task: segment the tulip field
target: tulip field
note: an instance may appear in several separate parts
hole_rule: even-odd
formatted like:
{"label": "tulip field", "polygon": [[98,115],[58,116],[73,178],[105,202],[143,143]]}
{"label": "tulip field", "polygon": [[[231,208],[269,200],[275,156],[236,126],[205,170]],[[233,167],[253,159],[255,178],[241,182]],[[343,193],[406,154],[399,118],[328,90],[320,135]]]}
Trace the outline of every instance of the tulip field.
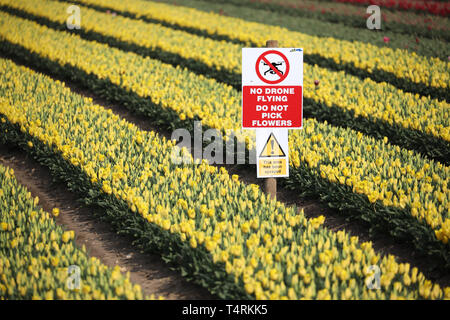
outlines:
{"label": "tulip field", "polygon": [[[2,206],[0,230],[0,241],[2,250],[0,258],[0,269],[1,273],[0,288],[1,298],[16,299],[50,300],[60,299],[144,299],[139,285],[131,283],[129,278],[122,275],[117,267],[113,269],[107,267],[94,257],[88,258],[84,248],[77,248],[74,242],[74,231],[63,231],[61,227],[55,224],[53,217],[58,215],[58,210],[53,210],[52,214],[45,212],[38,206],[39,198],[33,198],[29,192],[15,180],[13,170],[0,166],[0,199]],[[68,266],[77,264],[85,276],[83,286],[77,290],[65,290]]]}
{"label": "tulip field", "polygon": [[[334,230],[326,226],[327,214],[309,217],[302,208],[269,197],[261,188],[223,166],[197,160],[188,151],[183,155],[193,161],[179,164],[171,161],[177,143],[161,134],[182,127],[193,133],[195,120],[200,122],[204,130],[215,129],[226,137],[231,128],[250,151],[256,145],[254,132],[241,130],[241,48],[265,46],[266,40],[277,39],[280,47],[304,48],[303,129],[289,131],[289,177],[277,179],[280,186],[298,199],[312,199],[353,223],[369,225],[368,236],[379,235],[407,247],[423,260],[430,259],[440,274],[450,275],[450,47],[447,41],[449,7],[446,2],[417,0],[378,1],[388,28],[381,30],[364,30],[368,1],[338,0],[209,1],[129,0],[0,0],[0,145],[13,146],[48,169],[56,180],[60,181],[86,205],[100,207],[112,229],[130,237],[136,250],[156,253],[184,278],[204,288],[218,299],[450,299],[450,283],[431,280],[424,271],[394,255],[378,252],[370,241],[363,241],[346,230]],[[0,299],[153,299],[117,267],[108,267],[76,243],[76,233],[55,222],[59,209],[46,213],[35,196],[16,180],[14,170],[0,164]],[[92,99],[124,106],[129,112],[150,122],[156,129],[145,130]],[[67,267],[79,265],[83,283],[77,291],[66,287]],[[67,29],[67,8],[74,4],[81,9],[81,29]],[[373,276],[373,265],[380,269],[379,289],[373,290],[367,283]],[[250,16],[252,12],[274,17],[271,23]],[[246,174],[256,176],[254,165],[239,165]],[[91,95],[87,97],[73,87]]]}

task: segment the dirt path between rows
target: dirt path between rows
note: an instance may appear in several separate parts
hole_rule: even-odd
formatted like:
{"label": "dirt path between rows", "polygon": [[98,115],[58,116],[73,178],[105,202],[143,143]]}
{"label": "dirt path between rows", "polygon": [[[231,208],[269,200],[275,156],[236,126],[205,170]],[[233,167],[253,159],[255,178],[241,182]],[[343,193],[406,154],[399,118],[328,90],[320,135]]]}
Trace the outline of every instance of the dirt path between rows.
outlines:
{"label": "dirt path between rows", "polygon": [[[97,257],[104,263],[111,266],[118,265],[125,271],[130,271],[131,279],[142,286],[146,294],[164,295],[167,299],[215,299],[206,290],[194,284],[189,283],[176,272],[169,270],[168,266],[158,256],[139,253],[136,248],[131,246],[131,240],[115,234],[109,224],[101,222],[94,218],[89,210],[77,203],[77,196],[67,190],[66,186],[60,183],[51,185],[51,177],[48,169],[40,165],[35,161],[27,157],[24,152],[16,149],[6,149],[0,145],[0,163],[12,167],[15,171],[19,182],[27,186],[33,195],[38,195],[45,210],[51,211],[52,207],[60,207],[61,213],[56,221],[77,234],[77,243],[86,245],[89,253]],[[430,280],[444,287],[450,286],[450,274],[436,270],[436,262],[418,254],[411,245],[399,243],[387,235],[369,236],[369,225],[364,223],[346,219],[342,214],[325,206],[317,200],[302,200],[295,192],[278,187],[277,199],[288,205],[294,205],[303,209],[306,216],[310,218],[323,214],[326,218],[324,225],[329,229],[335,231],[344,230],[352,235],[358,236],[360,242],[371,241],[376,252],[382,255],[392,254],[396,256],[398,262],[405,262],[417,267]],[[62,81],[76,93],[92,98],[94,102],[111,111],[142,129],[155,131],[160,135],[170,139],[171,132],[160,128],[149,118],[141,115],[137,115],[121,105],[111,103],[94,95],[74,84],[48,74],[46,75]],[[231,165],[224,165],[230,174],[238,174],[242,182],[258,184],[263,190],[263,179],[256,179],[256,174],[241,166]]]}
{"label": "dirt path between rows", "polygon": [[135,283],[140,285],[146,295],[155,294],[156,297],[162,296],[166,299],[216,299],[207,290],[193,283],[189,283],[176,272],[169,269],[159,256],[141,252],[131,245],[131,238],[116,234],[108,223],[101,221],[92,215],[92,209],[86,207],[79,203],[75,194],[69,191],[63,183],[54,183],[48,169],[42,166],[33,159],[29,157],[21,150],[0,145],[0,164],[14,169],[15,175],[19,183],[27,187],[33,196],[38,196],[40,205],[49,213],[55,207],[60,208],[60,215],[56,218],[56,222],[68,230],[74,230],[76,237],[75,242],[80,247],[84,244],[89,255],[99,258],[101,262],[111,267],[118,265],[125,274],[129,270],[131,280]]}
{"label": "dirt path between rows", "polygon": [[[376,252],[383,256],[391,254],[396,256],[398,262],[410,264],[417,267],[429,279],[445,287],[450,285],[450,274],[436,270],[436,262],[420,255],[416,251],[411,245],[400,243],[394,240],[388,235],[369,236],[369,231],[370,225],[357,221],[349,220],[337,211],[329,208],[325,205],[314,199],[310,200],[301,199],[296,192],[282,187],[278,186],[277,193],[277,199],[287,205],[295,205],[299,208],[304,210],[305,215],[309,218],[313,218],[323,214],[326,217],[324,225],[330,230],[335,231],[343,230],[354,236],[358,236],[360,243],[367,241],[371,241]],[[94,103],[98,104],[118,115],[122,118],[138,126],[141,130],[154,131],[168,139],[171,139],[171,133],[164,129],[158,128],[148,117],[137,115],[123,106],[116,104],[112,104],[71,83],[65,83],[73,91],[85,96],[92,98]],[[256,179],[256,173],[242,166],[234,165],[220,165],[225,167],[230,174],[238,174],[240,179],[246,183],[251,183],[259,185],[262,191],[264,188],[264,179]]]}

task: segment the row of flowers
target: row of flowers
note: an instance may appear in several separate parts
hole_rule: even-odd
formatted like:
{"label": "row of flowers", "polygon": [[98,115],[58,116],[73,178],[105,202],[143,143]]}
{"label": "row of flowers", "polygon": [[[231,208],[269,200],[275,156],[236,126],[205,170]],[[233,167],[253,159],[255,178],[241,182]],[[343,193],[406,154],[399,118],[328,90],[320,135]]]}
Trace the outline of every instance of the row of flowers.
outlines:
{"label": "row of flowers", "polygon": [[[304,64],[305,81],[304,96],[307,100],[305,104],[305,113],[321,120],[328,120],[338,125],[352,127],[377,136],[391,136],[391,142],[397,143],[407,148],[415,149],[435,159],[446,162],[449,156],[450,126],[450,108],[447,102],[406,93],[386,83],[377,83],[369,79],[363,80],[357,77],[315,66]],[[240,88],[241,50],[239,45],[226,42],[221,42],[160,26],[122,17],[115,17],[83,7],[83,29],[87,32],[96,32],[83,35],[90,39],[96,39],[126,50],[133,51],[165,61],[175,65],[181,65],[199,73]],[[20,0],[8,5],[24,12],[48,19],[53,23],[60,23],[60,28],[65,28],[63,15],[58,14],[66,5],[52,1],[42,1],[38,8],[28,1]],[[77,46],[69,35],[56,35],[45,28],[38,28],[49,36],[39,36],[38,42],[51,41],[54,53],[50,53],[36,41],[32,49],[49,58],[61,57],[59,52],[73,50],[66,42],[70,42]],[[205,113],[217,113],[224,115],[224,110],[238,110],[236,106],[240,101],[240,97],[235,91],[228,100],[205,111]],[[81,63],[90,64],[93,57],[79,60],[75,54],[62,62],[87,70]],[[146,82],[155,80],[139,78],[131,80],[131,87],[147,87]],[[15,37],[13,23],[5,22],[9,27],[4,28],[8,41]],[[102,46],[80,40],[85,46],[99,50],[106,50]],[[113,69],[107,69],[108,75],[102,74],[111,79],[113,74],[121,76],[120,72]],[[129,60],[128,54],[115,52],[113,56],[122,56]],[[117,77],[116,84],[128,86],[126,82]],[[141,67],[136,73],[145,74],[146,67]],[[233,112],[233,120],[238,121],[239,113]],[[172,73],[174,68],[167,67],[165,73]],[[320,79],[316,83],[312,79]],[[361,117],[366,121],[358,121]],[[60,41],[64,37],[68,40]]]}
{"label": "row of flowers", "polygon": [[[120,271],[119,267],[110,268],[104,265],[95,257],[89,258],[84,247],[79,249],[74,242],[74,231],[66,231],[56,224],[53,216],[59,215],[59,210],[55,208],[51,214],[45,211],[38,205],[39,201],[38,197],[33,198],[26,188],[19,184],[15,178],[13,169],[0,165],[0,291],[0,299],[105,299],[144,299],[140,286],[131,282],[128,273],[125,277]],[[7,66],[2,62],[2,68]],[[4,132],[0,130],[3,137]]]}
{"label": "row of flowers", "polygon": [[[326,21],[334,22],[360,28],[366,28],[366,19],[371,15],[367,13],[367,5],[363,7],[345,3],[340,3],[324,1],[306,0],[293,1],[281,0],[275,0],[271,1],[263,0],[230,0],[225,3],[231,3],[237,6],[247,6],[251,8],[267,10],[277,14],[285,14],[295,16],[304,16]],[[446,39],[447,37],[444,32],[448,32],[449,26],[445,16],[443,17],[431,14],[417,13],[413,11],[385,10],[381,7],[380,14],[382,21],[381,29],[388,30],[399,33],[412,33],[420,36],[429,37],[434,37],[439,36]],[[217,3],[224,3],[224,0],[212,0]]]}
{"label": "row of flowers", "polygon": [[[381,24],[382,32],[367,29],[366,17],[362,26],[360,21],[356,26],[353,22],[349,24],[354,19],[339,19],[337,15],[335,20],[323,19],[323,15],[316,12],[305,11],[303,16],[296,14],[292,14],[294,10],[285,13],[255,8],[254,6],[243,6],[244,3],[234,4],[230,1],[223,3],[213,1],[203,2],[196,0],[183,0],[183,6],[207,12],[214,12],[218,14],[271,25],[278,25],[293,31],[297,31],[320,37],[332,37],[338,39],[368,43],[381,47],[386,47],[405,49],[424,56],[438,57],[442,60],[448,61],[448,44],[442,40],[446,35],[437,34],[435,28],[441,28],[448,25],[446,18],[428,19],[423,16],[413,15],[409,18],[402,18],[399,22],[403,21],[413,24],[403,25],[406,32],[387,30],[392,28],[393,24],[389,23],[387,28],[383,20]],[[123,15],[133,17],[128,13],[114,11],[91,5],[86,5],[97,10],[106,12],[112,15]],[[170,3],[170,0],[160,0],[159,2]],[[383,41],[384,37],[390,38],[388,42]]]}
{"label": "row of flowers", "polygon": [[[351,213],[391,230],[394,237],[405,238],[424,253],[438,256],[445,261],[449,262],[448,237],[448,221],[449,195],[447,187],[449,178],[449,168],[437,162],[427,160],[413,152],[388,144],[386,138],[382,141],[367,137],[360,133],[319,123],[315,120],[307,120],[305,124],[305,129],[291,133],[291,158],[294,175],[287,181],[300,191],[305,188],[319,194],[331,205],[339,207],[345,204],[344,213]],[[166,127],[186,127],[192,130],[192,120],[200,119],[205,127],[214,128],[223,131],[240,127],[240,112],[239,93],[230,87],[180,69],[149,59],[143,59],[135,54],[109,48],[105,45],[85,41],[75,36],[51,30],[34,23],[0,14],[0,21],[6,21],[0,30],[5,31],[11,41],[23,45],[25,49],[3,42],[2,47],[5,52],[61,77],[69,78],[111,101],[118,101],[134,111],[144,113]],[[235,132],[240,140],[247,139],[251,150],[254,140],[254,133]]]}
{"label": "row of flowers", "polygon": [[[440,254],[448,261],[448,255],[450,234],[449,197],[448,184],[450,176],[449,168],[440,164],[425,160],[413,152],[388,144],[388,137],[378,140],[350,130],[346,130],[307,120],[303,131],[291,133],[289,143],[291,149],[290,156],[293,175],[286,183],[291,188],[308,195],[320,194],[321,199],[333,207],[364,221],[372,221],[374,230],[388,226],[387,232],[395,238],[410,241],[423,252]],[[441,242],[442,247],[435,243],[436,240]]]}
{"label": "row of flowers", "polygon": [[[153,246],[167,260],[176,263],[181,271],[223,298],[292,299],[302,298],[331,299],[383,299],[408,298],[442,299],[450,297],[450,288],[443,289],[427,280],[417,269],[403,263],[398,264],[393,256],[381,257],[375,253],[370,242],[359,243],[357,237],[350,237],[344,232],[332,232],[322,227],[324,218],[307,219],[294,207],[288,207],[265,196],[256,185],[246,185],[240,182],[237,176],[230,176],[225,169],[209,166],[204,162],[194,165],[174,166],[170,160],[174,142],[165,140],[153,132],[143,131],[87,99],[72,93],[60,83],[15,64],[8,60],[1,59],[0,88],[3,98],[0,103],[0,128],[2,139],[18,145],[51,168],[52,172],[92,202],[108,209],[108,215],[123,232],[133,235],[145,247]],[[373,278],[369,266],[376,264],[381,269],[380,290],[370,290],[366,284]]]}
{"label": "row of flowers", "polygon": [[421,12],[428,12],[432,14],[446,16],[450,13],[450,4],[447,2],[432,1],[422,0],[334,0],[335,2],[348,3],[360,4],[367,5],[377,5],[383,7],[396,9],[407,10],[413,10]]}
{"label": "row of flowers", "polygon": [[137,17],[160,21],[162,23],[214,36],[224,37],[250,45],[265,46],[266,39],[276,39],[286,47],[298,47],[300,43],[307,54],[304,60],[314,63],[348,71],[366,77],[371,77],[381,82],[385,81],[414,92],[448,99],[448,89],[450,83],[449,62],[445,62],[437,58],[423,57],[411,52],[399,49],[394,50],[387,47],[381,48],[371,44],[311,36],[276,26],[271,26],[216,14],[203,12],[195,9],[141,0],[131,0],[126,3],[119,0],[78,0],[79,3],[87,4],[131,14]]}

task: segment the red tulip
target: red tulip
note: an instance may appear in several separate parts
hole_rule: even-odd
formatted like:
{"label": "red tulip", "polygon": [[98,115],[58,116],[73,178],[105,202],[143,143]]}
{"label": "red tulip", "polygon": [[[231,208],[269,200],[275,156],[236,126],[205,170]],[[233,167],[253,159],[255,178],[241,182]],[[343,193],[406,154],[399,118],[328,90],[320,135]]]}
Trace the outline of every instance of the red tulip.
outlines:
{"label": "red tulip", "polygon": [[385,36],[384,38],[383,36],[383,40],[386,44],[387,43],[390,41],[390,38]]}
{"label": "red tulip", "polygon": [[[318,86],[319,84],[319,80],[315,80],[314,82],[315,86]],[[450,60],[450,57],[449,58]]]}

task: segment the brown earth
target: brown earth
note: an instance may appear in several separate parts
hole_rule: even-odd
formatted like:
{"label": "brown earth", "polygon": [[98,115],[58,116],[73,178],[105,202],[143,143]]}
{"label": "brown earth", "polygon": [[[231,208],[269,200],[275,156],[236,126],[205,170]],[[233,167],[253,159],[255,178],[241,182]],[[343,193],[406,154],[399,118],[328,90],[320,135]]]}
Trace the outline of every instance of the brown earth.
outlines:
{"label": "brown earth", "polygon": [[[52,183],[52,178],[48,169],[27,156],[24,152],[15,148],[0,146],[0,163],[14,169],[18,181],[27,187],[32,194],[39,197],[41,205],[47,212],[56,207],[60,208],[61,213],[56,222],[67,228],[76,232],[76,244],[86,246],[89,255],[98,257],[103,263],[109,266],[119,265],[124,272],[129,271],[132,281],[141,285],[146,294],[162,295],[167,299],[216,299],[207,290],[194,284],[189,283],[176,272],[169,269],[159,256],[141,253],[136,248],[131,246],[131,239],[113,232],[110,225],[93,217],[91,209],[85,207],[77,202],[77,195],[69,191],[63,183]],[[426,277],[442,286],[450,286],[450,274],[436,271],[434,262],[417,254],[412,246],[396,242],[386,235],[369,236],[368,226],[360,222],[348,221],[339,213],[325,206],[316,200],[303,200],[294,192],[278,187],[277,199],[288,205],[295,205],[304,210],[306,217],[326,216],[325,226],[333,231],[344,230],[352,235],[359,236],[360,242],[372,241],[375,251],[381,255],[392,254],[397,257],[397,261],[410,263],[424,273]],[[112,111],[119,116],[136,125],[143,130],[152,130],[169,139],[171,133],[154,125],[151,119],[134,114],[123,106],[110,103],[93,95],[89,92],[59,78],[75,92],[92,98],[94,102]],[[241,166],[233,165],[224,165],[230,174],[238,174],[241,180],[247,183],[256,183],[263,189],[263,179],[256,179],[256,174]]]}
{"label": "brown earth", "polygon": [[159,256],[141,252],[131,245],[131,238],[116,234],[108,223],[101,221],[93,215],[93,209],[84,206],[77,201],[77,195],[67,189],[63,183],[54,183],[48,169],[42,166],[19,149],[4,146],[0,145],[0,164],[12,168],[19,183],[27,187],[33,196],[38,196],[40,205],[49,213],[55,207],[61,210],[56,222],[68,230],[74,230],[76,235],[75,242],[80,247],[85,244],[88,255],[99,258],[101,262],[111,267],[118,265],[124,273],[129,271],[131,280],[140,285],[146,295],[155,294],[156,297],[162,296],[166,299],[216,299],[207,290],[195,284],[189,283],[176,272],[169,269]]}
{"label": "brown earth", "polygon": [[[322,215],[326,217],[324,225],[332,231],[344,230],[350,234],[359,237],[359,242],[371,241],[376,252],[383,256],[391,254],[396,256],[398,261],[404,263],[410,263],[413,267],[415,266],[426,275],[427,278],[443,286],[450,286],[450,274],[436,270],[436,262],[420,255],[411,245],[398,242],[386,235],[369,236],[369,225],[356,221],[349,221],[341,214],[335,210],[329,208],[317,200],[308,200],[302,199],[293,191],[278,186],[277,193],[277,199],[282,202],[288,205],[296,205],[298,208],[303,209],[306,216],[312,218]],[[153,124],[151,119],[134,114],[123,106],[109,103],[103,99],[97,97],[71,84],[66,83],[74,91],[78,93],[92,98],[95,103],[103,106],[104,108],[109,109],[119,116],[136,125],[143,130],[150,130],[155,131],[160,135],[170,139],[172,134],[164,129],[158,128]],[[249,184],[251,183],[259,185],[262,190],[264,190],[264,179],[256,179],[256,172],[250,172],[248,169],[238,165],[219,165],[225,167],[230,174],[238,174],[241,180]]]}

